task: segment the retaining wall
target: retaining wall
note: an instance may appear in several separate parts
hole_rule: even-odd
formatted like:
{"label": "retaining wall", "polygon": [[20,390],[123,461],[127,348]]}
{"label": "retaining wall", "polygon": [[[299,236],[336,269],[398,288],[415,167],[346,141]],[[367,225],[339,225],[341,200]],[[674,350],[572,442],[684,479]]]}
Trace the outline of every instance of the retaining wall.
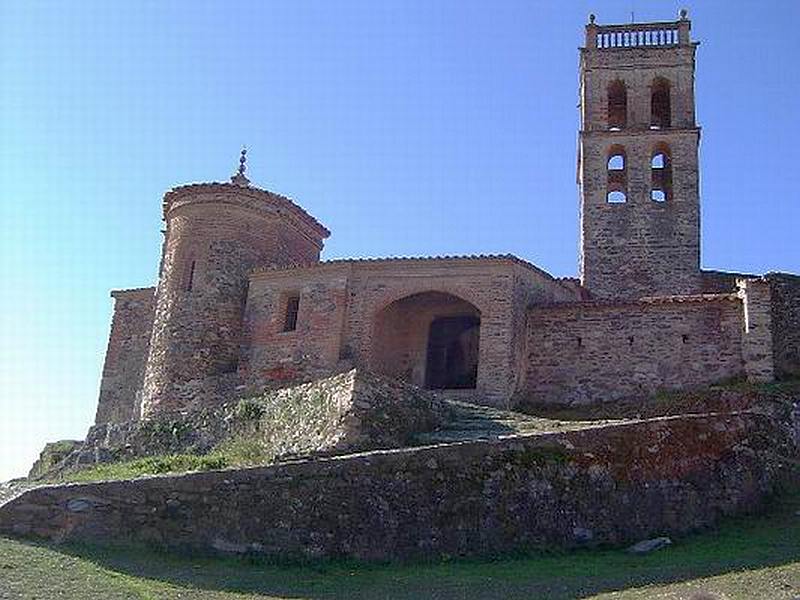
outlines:
{"label": "retaining wall", "polygon": [[486,554],[540,546],[571,546],[627,542],[659,534],[678,534],[710,525],[720,516],[755,509],[772,488],[777,472],[767,458],[787,452],[791,434],[764,415],[742,413],[660,419],[570,432],[370,453],[281,464],[267,467],[103,483],[45,487],[31,490],[0,507],[0,532],[58,540],[109,543],[143,543],[180,549],[242,553],[250,552],[277,557],[352,557],[368,560]]}

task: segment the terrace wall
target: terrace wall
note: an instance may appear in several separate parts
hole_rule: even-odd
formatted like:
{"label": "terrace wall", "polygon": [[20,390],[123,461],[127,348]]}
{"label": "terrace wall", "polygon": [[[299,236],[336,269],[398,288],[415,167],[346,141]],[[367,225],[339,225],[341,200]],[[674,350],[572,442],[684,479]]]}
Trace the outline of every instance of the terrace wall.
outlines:
{"label": "terrace wall", "polygon": [[679,534],[712,525],[720,516],[755,509],[772,488],[778,474],[771,455],[785,455],[791,443],[787,431],[765,415],[741,414],[668,418],[571,432],[370,453],[280,464],[267,467],[91,484],[52,486],[31,490],[0,506],[0,533],[82,542],[113,544],[143,543],[178,549],[259,554],[276,557],[351,557],[368,560],[490,554],[528,548],[628,543],[652,535]]}

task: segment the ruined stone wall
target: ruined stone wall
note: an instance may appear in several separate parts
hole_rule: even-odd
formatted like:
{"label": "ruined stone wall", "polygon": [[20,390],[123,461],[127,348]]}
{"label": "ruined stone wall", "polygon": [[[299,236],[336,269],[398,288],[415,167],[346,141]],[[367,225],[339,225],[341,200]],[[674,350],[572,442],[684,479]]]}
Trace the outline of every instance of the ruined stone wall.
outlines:
{"label": "ruined stone wall", "polygon": [[684,389],[746,374],[742,349],[743,310],[741,302],[732,294],[713,297],[677,298],[671,301],[612,304],[589,303],[532,309],[529,314],[527,332],[527,375],[520,402],[530,405],[540,403],[576,404],[607,401],[634,396],[644,396],[662,389]]}
{"label": "ruined stone wall", "polygon": [[800,276],[786,273],[771,273],[766,276],[771,292],[771,304],[773,357],[776,374],[780,378],[800,377]]}
{"label": "ruined stone wall", "polygon": [[189,408],[211,404],[225,397],[236,380],[242,339],[242,323],[250,271],[257,266],[303,264],[318,260],[325,231],[321,226],[298,222],[288,201],[263,191],[232,185],[215,184],[184,187],[165,195],[165,217],[167,227],[161,275],[158,288],[154,330],[146,374],[143,398],[143,414]]}
{"label": "ruined stone wall", "polygon": [[46,487],[31,490],[0,506],[0,532],[68,541],[113,544],[142,543],[185,550],[251,553],[280,558],[350,557],[369,560],[491,554],[533,548],[627,543],[651,536],[680,534],[712,525],[721,516],[754,510],[775,485],[776,471],[773,456],[787,456],[788,431],[761,414],[677,417],[561,433],[369,453],[288,463],[266,467],[102,483]]}
{"label": "ruined stone wall", "polygon": [[140,413],[141,394],[153,323],[154,297],[155,287],[129,290],[118,290],[111,292],[114,302],[114,309],[102,376],[95,424],[116,423],[137,419]]}
{"label": "ruined stone wall", "polygon": [[[270,381],[310,378],[335,368],[340,360],[371,369],[380,365],[375,350],[387,344],[381,342],[378,316],[394,303],[415,295],[436,292],[453,296],[473,306],[480,314],[481,322],[476,400],[505,406],[512,395],[516,379],[518,330],[522,325],[520,315],[529,301],[564,301],[575,296],[573,292],[545,273],[514,259],[503,257],[474,258],[410,259],[331,262],[304,269],[259,272],[252,277],[247,305],[247,342],[243,354],[247,362],[247,382],[252,387],[268,385]],[[292,293],[300,293],[300,306],[296,332],[281,332],[286,297]],[[417,355],[407,357],[407,362],[417,363],[424,358]],[[437,312],[431,308],[429,317]]]}

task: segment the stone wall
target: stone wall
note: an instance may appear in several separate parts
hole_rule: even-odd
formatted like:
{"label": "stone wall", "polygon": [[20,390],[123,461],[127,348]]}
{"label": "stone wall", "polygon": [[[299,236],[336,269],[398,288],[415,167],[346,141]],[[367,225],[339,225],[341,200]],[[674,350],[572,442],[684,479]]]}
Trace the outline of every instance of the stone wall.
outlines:
{"label": "stone wall", "polygon": [[95,423],[99,424],[111,422],[119,423],[139,418],[141,393],[145,368],[148,355],[153,322],[154,298],[155,288],[112,291],[111,295],[115,300],[110,334],[104,364]]}
{"label": "stone wall", "polygon": [[670,418],[570,432],[369,453],[281,464],[268,467],[104,483],[45,487],[27,491],[0,507],[1,533],[48,538],[60,541],[112,544],[143,543],[178,549],[260,554],[275,557],[351,557],[368,560],[490,554],[528,548],[626,543],[650,536],[681,534],[713,524],[720,516],[753,510],[771,490],[777,473],[773,456],[791,453],[789,431],[762,414],[735,414]]}
{"label": "stone wall", "polygon": [[[632,299],[650,295],[694,294],[700,292],[700,219],[698,150],[700,131],[695,122],[694,85],[695,45],[688,43],[688,36],[681,44],[667,47],[649,47],[596,49],[590,46],[581,50],[581,123],[579,161],[579,176],[581,188],[581,281],[595,297]],[[651,127],[651,95],[657,79],[668,83],[671,121],[668,127]],[[662,203],[651,200],[651,191],[654,187],[651,158],[661,152],[667,157],[671,194]],[[626,89],[625,124],[613,129],[609,120],[609,90],[614,83]],[[615,154],[624,156],[624,168],[616,172],[608,170],[608,159]],[[625,192],[626,202],[609,204],[606,193],[615,190]],[[610,175],[617,179],[610,185]]]}
{"label": "stone wall", "polygon": [[[398,362],[392,365],[392,372],[406,373],[410,381],[419,384],[424,382],[425,345],[422,341],[423,315],[416,312],[409,302],[436,294],[442,301],[425,309],[428,320],[435,315],[450,314],[457,303],[463,311],[480,315],[477,386],[475,397],[479,402],[507,406],[517,380],[519,336],[528,302],[568,301],[575,298],[575,292],[535,267],[512,257],[465,257],[461,258],[334,261],[303,269],[265,270],[251,277],[246,313],[246,344],[242,369],[247,383],[252,388],[278,384],[283,381],[309,379],[339,368],[339,363],[346,362],[382,372],[392,351]],[[286,299],[295,294],[301,296],[296,331],[283,331]],[[384,317],[391,311],[398,313],[392,322],[417,333],[389,339],[382,329],[388,322]]]}
{"label": "stone wall", "polygon": [[217,406],[171,414],[159,413],[156,418],[118,423],[105,423],[92,426],[83,442],[63,441],[47,445],[28,476],[32,479],[54,479],[96,464],[126,461],[149,456],[163,457],[178,454],[230,456],[232,451],[238,452],[235,464],[264,464],[281,458],[350,452],[417,445],[416,436],[443,430],[459,410],[431,393],[398,381],[355,370],[351,370],[311,382],[270,391]]}
{"label": "stone wall", "polygon": [[542,403],[576,404],[607,401],[633,396],[645,396],[662,389],[683,389],[707,384],[744,374],[745,366],[742,351],[742,303],[733,295],[681,297],[624,304],[585,303],[530,309],[528,320],[526,383],[520,395],[520,402],[527,405]]}
{"label": "stone wall", "polygon": [[237,372],[242,341],[242,323],[249,273],[255,266],[304,264],[318,260],[326,230],[289,200],[262,190],[230,184],[202,184],[182,187],[167,193],[164,200],[164,218],[167,224],[159,284],[156,295],[155,323],[143,392],[143,415],[213,404],[224,399]]}
{"label": "stone wall", "polygon": [[800,377],[800,276],[786,273],[772,273],[765,276],[770,288],[771,302],[773,357],[776,374],[780,378]]}
{"label": "stone wall", "polygon": [[744,361],[745,372],[749,381],[756,382],[771,382],[774,378],[773,343],[771,317],[772,312],[770,286],[766,280],[762,278],[737,280],[738,294],[742,301],[743,309],[742,354]]}

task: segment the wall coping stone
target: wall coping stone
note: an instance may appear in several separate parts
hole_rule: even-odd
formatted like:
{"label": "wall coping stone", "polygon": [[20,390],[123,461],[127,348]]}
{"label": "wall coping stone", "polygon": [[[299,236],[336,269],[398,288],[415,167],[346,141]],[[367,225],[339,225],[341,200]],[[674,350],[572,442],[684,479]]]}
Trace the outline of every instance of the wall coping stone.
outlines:
{"label": "wall coping stone", "polygon": [[560,302],[548,304],[538,304],[529,306],[529,309],[544,310],[572,310],[578,308],[618,308],[636,306],[670,304],[701,303],[736,301],[741,300],[735,292],[725,294],[702,294],[642,297],[636,300],[627,301],[613,300],[594,300],[575,302]]}

